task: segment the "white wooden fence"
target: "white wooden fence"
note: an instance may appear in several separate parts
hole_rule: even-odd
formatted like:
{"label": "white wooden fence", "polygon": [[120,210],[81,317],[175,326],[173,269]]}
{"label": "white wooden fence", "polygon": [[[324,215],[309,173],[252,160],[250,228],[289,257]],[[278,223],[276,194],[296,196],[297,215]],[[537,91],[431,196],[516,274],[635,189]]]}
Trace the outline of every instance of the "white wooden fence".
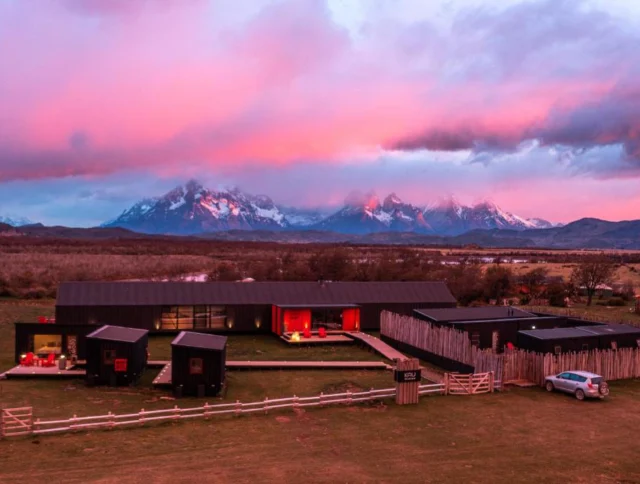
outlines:
{"label": "white wooden fence", "polygon": [[[115,414],[110,412],[105,415],[78,417],[74,415],[71,419],[47,420],[36,419],[27,429],[24,425],[17,426],[2,426],[0,436],[5,437],[24,435],[42,435],[73,431],[99,429],[110,429],[126,426],[138,426],[153,422],[174,421],[196,418],[207,418],[217,415],[239,415],[288,408],[296,409],[308,407],[322,407],[328,405],[358,403],[395,397],[396,388],[387,388],[360,392],[350,392],[331,394],[321,394],[317,396],[305,397],[293,397],[245,403],[238,401],[230,403],[211,405],[207,403],[200,407],[179,408],[176,404],[173,408],[147,411],[143,409],[139,412],[128,414]],[[444,384],[436,384],[420,385],[419,390],[420,395],[444,393]],[[2,409],[3,423],[6,415],[8,420],[14,409]],[[28,406],[23,412],[32,409]]]}
{"label": "white wooden fence", "polygon": [[[176,405],[172,408],[137,412],[128,414],[115,414],[110,412],[104,415],[79,417],[75,415],[69,419],[47,420],[33,419],[31,406],[17,409],[2,409],[2,419],[0,419],[0,438],[27,435],[33,436],[85,430],[106,429],[128,426],[139,426],[154,422],[179,421],[184,419],[201,418],[207,419],[216,415],[240,415],[289,408],[295,409],[340,404],[351,404],[396,397],[396,387],[358,392],[350,392],[304,397],[295,396],[286,398],[245,403],[239,402],[210,405],[206,402],[202,407],[180,408]],[[420,396],[435,394],[473,394],[491,390],[485,386],[489,383],[496,388],[500,388],[500,381],[494,381],[493,375],[483,374],[484,375],[456,376],[457,380],[445,374],[445,381],[441,383],[418,385],[418,392]],[[459,391],[456,382],[461,378],[471,378],[472,386],[466,385],[470,391]]]}

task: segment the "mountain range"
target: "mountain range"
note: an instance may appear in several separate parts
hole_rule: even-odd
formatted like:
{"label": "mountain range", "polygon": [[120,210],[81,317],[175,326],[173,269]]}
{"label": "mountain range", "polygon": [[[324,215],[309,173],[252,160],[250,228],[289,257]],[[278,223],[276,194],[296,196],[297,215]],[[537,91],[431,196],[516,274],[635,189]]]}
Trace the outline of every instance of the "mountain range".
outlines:
{"label": "mountain range", "polygon": [[191,235],[232,230],[263,230],[274,231],[313,230],[359,235],[387,232],[409,232],[428,235],[456,236],[477,229],[500,229],[521,230],[554,227],[550,222],[540,219],[527,219],[504,211],[489,201],[484,201],[473,206],[463,206],[452,197],[441,199],[428,206],[422,207],[403,202],[396,194],[391,194],[382,200],[374,193],[352,192],[345,200],[343,207],[332,213],[326,211],[282,206],[275,204],[271,198],[265,195],[250,195],[236,188],[220,191],[209,190],[195,181],[189,181],[186,185],[177,187],[160,197],[143,199],[102,227],[119,227],[150,234]]}

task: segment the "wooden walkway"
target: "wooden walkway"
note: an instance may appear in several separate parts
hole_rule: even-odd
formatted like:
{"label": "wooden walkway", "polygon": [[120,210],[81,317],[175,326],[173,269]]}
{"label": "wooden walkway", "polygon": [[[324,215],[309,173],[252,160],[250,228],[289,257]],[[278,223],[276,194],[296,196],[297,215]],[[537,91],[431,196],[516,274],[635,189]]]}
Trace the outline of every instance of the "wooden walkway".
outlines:
{"label": "wooden walkway", "polygon": [[274,370],[291,369],[351,369],[355,370],[368,369],[380,369],[384,370],[392,368],[384,362],[342,361],[226,361],[226,368],[229,370],[254,369]]}
{"label": "wooden walkway", "polygon": [[172,380],[171,364],[169,361],[162,369],[153,381],[152,384],[158,386],[165,386],[170,385]]}
{"label": "wooden walkway", "polygon": [[86,374],[86,370],[73,367],[65,370],[61,370],[57,367],[38,367],[18,365],[0,375],[0,379],[21,378],[43,378],[47,379],[66,378],[83,378]]}
{"label": "wooden walkway", "polygon": [[391,361],[400,360],[402,361],[410,359],[381,340],[380,339],[365,333],[359,332],[348,333],[350,337],[359,341],[371,347],[375,351]]}

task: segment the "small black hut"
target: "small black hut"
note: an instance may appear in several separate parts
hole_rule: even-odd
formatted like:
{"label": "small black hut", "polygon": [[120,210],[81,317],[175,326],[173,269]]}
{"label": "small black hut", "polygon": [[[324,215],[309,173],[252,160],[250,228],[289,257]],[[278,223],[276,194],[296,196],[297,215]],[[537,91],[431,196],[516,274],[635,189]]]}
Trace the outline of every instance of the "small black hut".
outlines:
{"label": "small black hut", "polygon": [[522,349],[528,350],[540,353],[552,353],[557,354],[569,352],[574,352],[587,351],[599,348],[599,339],[598,335],[580,328],[571,327],[571,328],[540,329],[519,331],[517,339],[517,346]]}
{"label": "small black hut", "polygon": [[86,371],[87,383],[91,385],[107,384],[112,386],[127,385],[134,383],[140,378],[147,363],[148,331],[146,330],[107,325],[102,327],[86,336],[86,352],[87,358]]}
{"label": "small black hut", "polygon": [[591,334],[598,335],[599,339],[599,348],[603,350],[609,349],[628,348],[636,348],[640,347],[640,328],[624,324],[606,324],[595,326],[582,326],[578,328]]}
{"label": "small black hut", "polygon": [[223,336],[183,331],[172,342],[172,385],[177,396],[215,396],[221,391],[225,381],[226,347],[227,338]]}

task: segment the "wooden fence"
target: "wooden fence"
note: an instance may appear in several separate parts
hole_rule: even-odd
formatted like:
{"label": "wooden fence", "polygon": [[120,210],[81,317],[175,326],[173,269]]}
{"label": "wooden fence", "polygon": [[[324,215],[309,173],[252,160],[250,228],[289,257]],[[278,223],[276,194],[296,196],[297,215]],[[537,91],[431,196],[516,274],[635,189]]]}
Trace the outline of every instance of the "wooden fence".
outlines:
{"label": "wooden fence", "polygon": [[558,374],[563,371],[587,371],[602,375],[605,379],[610,381],[623,379],[640,378],[640,349],[632,348],[622,348],[617,350],[594,350],[586,352],[566,353],[560,355],[535,353],[521,350],[507,351],[504,355],[504,379],[506,383],[521,380],[530,381],[539,385],[544,385],[544,380],[546,376]]}
{"label": "wooden fence", "polygon": [[472,367],[475,373],[486,373],[493,372],[497,381],[502,381],[503,356],[495,353],[491,350],[482,350],[471,344],[468,333],[451,328],[432,325],[427,322],[410,317],[384,311],[381,315],[381,335],[441,357],[456,361]]}
{"label": "wooden fence", "polygon": [[[239,402],[211,405],[207,403],[200,407],[179,408],[176,404],[173,408],[147,411],[143,409],[139,412],[127,414],[115,414],[110,412],[104,415],[79,417],[75,415],[69,419],[45,420],[38,419],[34,421],[31,406],[15,409],[2,409],[2,417],[0,421],[0,434],[2,438],[28,435],[32,436],[101,429],[111,429],[127,426],[139,426],[156,422],[179,421],[185,419],[202,418],[206,419],[218,415],[240,416],[244,414],[261,413],[288,408],[296,410],[308,407],[320,407],[339,404],[350,404],[394,398],[396,394],[396,387],[358,392],[350,392],[304,397],[294,397],[245,403]],[[494,380],[493,374],[477,375],[457,375],[450,377],[445,373],[444,382],[432,384],[417,384],[417,396],[434,395],[455,395],[485,393],[499,387],[500,382]],[[471,384],[463,378],[471,378]],[[464,392],[461,387],[470,390]]]}

